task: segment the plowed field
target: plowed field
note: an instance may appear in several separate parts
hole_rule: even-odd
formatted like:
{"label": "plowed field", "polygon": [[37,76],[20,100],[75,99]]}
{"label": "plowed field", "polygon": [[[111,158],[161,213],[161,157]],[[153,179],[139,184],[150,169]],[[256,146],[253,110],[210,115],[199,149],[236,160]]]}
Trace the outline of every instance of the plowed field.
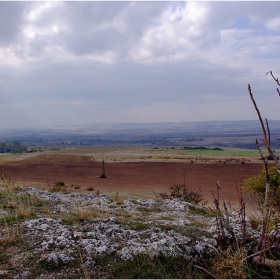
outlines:
{"label": "plowed field", "polygon": [[26,182],[25,185],[31,182],[36,183],[43,183],[47,188],[47,182],[63,181],[68,185],[77,185],[86,190],[87,187],[93,187],[101,191],[113,191],[124,192],[130,194],[137,194],[150,197],[155,197],[153,191],[157,192],[168,192],[169,187],[176,183],[181,185],[184,181],[184,173],[187,187],[192,188],[200,187],[205,197],[208,201],[212,201],[212,190],[215,190],[215,179],[219,181],[223,189],[225,198],[236,198],[236,193],[235,188],[240,179],[240,175],[244,179],[250,176],[257,175],[262,167],[262,163],[248,163],[210,164],[178,162],[129,162],[105,163],[106,179],[98,178],[102,173],[102,162],[93,161],[92,157],[84,156],[58,155],[46,154],[18,161],[2,162],[0,165],[0,171],[5,173],[10,176],[13,181],[18,182]]}

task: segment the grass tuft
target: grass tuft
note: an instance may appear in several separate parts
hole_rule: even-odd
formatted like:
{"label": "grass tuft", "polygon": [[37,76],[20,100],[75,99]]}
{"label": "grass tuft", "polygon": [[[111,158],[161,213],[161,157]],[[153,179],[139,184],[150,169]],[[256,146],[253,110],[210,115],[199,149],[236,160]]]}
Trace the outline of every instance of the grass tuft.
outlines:
{"label": "grass tuft", "polygon": [[193,268],[190,261],[186,260],[179,256],[175,257],[168,257],[160,255],[156,257],[152,258],[146,254],[142,254],[135,257],[132,261],[128,262],[122,262],[117,264],[113,270],[114,277],[122,279],[178,279],[201,278],[205,278],[205,274],[202,272]]}
{"label": "grass tuft", "polygon": [[245,259],[247,256],[247,251],[243,248],[238,249],[236,250],[230,247],[227,250],[223,251],[218,255],[216,257],[214,261],[213,262],[213,273],[215,274],[216,278],[223,279],[240,279],[251,278],[250,271],[247,262],[246,263]]}

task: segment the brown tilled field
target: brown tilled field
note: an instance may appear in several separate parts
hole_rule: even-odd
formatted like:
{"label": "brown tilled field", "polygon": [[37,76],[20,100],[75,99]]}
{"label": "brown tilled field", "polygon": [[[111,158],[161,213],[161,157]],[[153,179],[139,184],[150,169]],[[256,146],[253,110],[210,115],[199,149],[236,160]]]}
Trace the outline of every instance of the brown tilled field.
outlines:
{"label": "brown tilled field", "polygon": [[223,189],[224,195],[227,199],[232,198],[236,198],[236,193],[235,189],[240,180],[240,176],[244,179],[250,176],[257,175],[262,168],[262,163],[229,163],[225,164],[221,163],[211,164],[198,163],[174,162],[115,162],[105,163],[106,179],[99,178],[102,173],[102,162],[98,161],[93,161],[91,156],[43,154],[17,161],[8,161],[0,163],[0,171],[5,173],[10,176],[12,181],[27,185],[35,186],[39,182],[41,187],[47,188],[49,182],[63,181],[68,185],[81,186],[82,191],[89,187],[93,187],[101,192],[107,191],[122,192],[155,198],[153,191],[157,193],[162,192],[168,192],[168,190],[174,183],[181,184],[184,182],[184,173],[185,177],[186,186],[190,188],[196,188],[201,187],[205,200],[212,201],[212,190],[215,191],[215,179],[219,181]]}

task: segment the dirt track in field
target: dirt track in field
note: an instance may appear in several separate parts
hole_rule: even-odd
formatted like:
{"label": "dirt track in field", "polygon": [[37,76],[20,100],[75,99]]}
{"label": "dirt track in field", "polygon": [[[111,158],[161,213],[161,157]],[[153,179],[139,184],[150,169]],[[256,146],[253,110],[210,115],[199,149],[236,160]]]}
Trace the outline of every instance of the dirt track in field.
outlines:
{"label": "dirt track in field", "polygon": [[168,192],[169,187],[176,183],[181,185],[184,181],[184,172],[185,178],[186,186],[190,188],[196,188],[200,186],[206,200],[212,201],[212,190],[215,191],[215,180],[217,179],[221,184],[225,198],[236,198],[236,183],[239,183],[240,175],[244,179],[250,176],[257,175],[262,167],[262,163],[248,163],[210,164],[196,163],[174,162],[129,162],[105,163],[106,179],[98,178],[102,173],[102,162],[93,161],[91,157],[84,156],[54,155],[40,155],[35,157],[25,159],[20,161],[6,162],[0,164],[0,171],[9,175],[14,182],[36,182],[41,183],[47,187],[47,182],[62,181],[69,185],[80,186],[84,189],[88,187],[93,187],[101,191],[111,191],[124,192],[128,194],[136,194],[151,197],[155,197],[153,191],[157,192]]}

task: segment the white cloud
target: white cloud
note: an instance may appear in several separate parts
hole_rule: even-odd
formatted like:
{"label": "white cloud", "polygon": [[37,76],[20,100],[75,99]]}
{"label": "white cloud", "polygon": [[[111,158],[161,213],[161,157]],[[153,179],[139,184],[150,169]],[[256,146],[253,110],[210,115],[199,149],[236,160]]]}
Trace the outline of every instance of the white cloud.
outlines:
{"label": "white cloud", "polygon": [[274,30],[280,32],[280,17],[276,17],[278,18],[274,18],[270,20],[268,20],[268,22],[264,25],[269,29]]}
{"label": "white cloud", "polygon": [[[35,121],[41,122],[45,120],[54,123],[59,119],[62,123],[93,121],[101,117],[107,121],[169,121],[213,119],[234,119],[234,109],[225,109],[232,104],[240,109],[235,119],[255,118],[254,111],[247,113],[245,103],[251,103],[247,98],[247,84],[250,83],[259,102],[264,102],[268,95],[263,96],[263,92],[271,92],[268,98],[273,98],[276,85],[264,74],[271,69],[280,78],[280,60],[279,49],[280,41],[279,2],[71,2],[0,2],[0,95],[6,107],[14,108]],[[20,109],[18,104],[25,101],[25,107]],[[5,119],[9,119],[9,111],[5,110]],[[16,123],[16,119],[11,117],[11,123]]]}

